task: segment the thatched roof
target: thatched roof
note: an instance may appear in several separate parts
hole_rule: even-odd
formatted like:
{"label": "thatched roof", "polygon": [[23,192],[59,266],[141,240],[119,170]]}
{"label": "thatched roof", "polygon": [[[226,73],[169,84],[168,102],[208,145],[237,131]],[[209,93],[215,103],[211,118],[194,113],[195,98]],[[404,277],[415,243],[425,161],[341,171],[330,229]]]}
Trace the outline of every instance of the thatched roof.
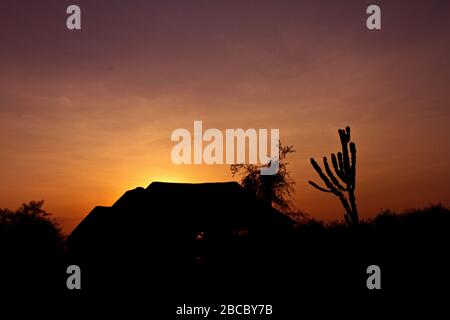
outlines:
{"label": "thatched roof", "polygon": [[274,235],[285,230],[291,223],[290,219],[274,209],[266,205],[251,194],[246,192],[237,182],[191,184],[154,182],[146,188],[138,188],[128,191],[110,207],[96,207],[87,216],[73,231],[67,240],[68,247],[77,251],[103,249],[111,245],[115,246],[122,245],[128,241],[143,244],[156,241],[160,239],[185,242],[195,237],[195,233],[202,232],[207,233],[209,239],[223,240],[231,236],[236,229],[244,229],[249,231],[251,235],[260,236]]}

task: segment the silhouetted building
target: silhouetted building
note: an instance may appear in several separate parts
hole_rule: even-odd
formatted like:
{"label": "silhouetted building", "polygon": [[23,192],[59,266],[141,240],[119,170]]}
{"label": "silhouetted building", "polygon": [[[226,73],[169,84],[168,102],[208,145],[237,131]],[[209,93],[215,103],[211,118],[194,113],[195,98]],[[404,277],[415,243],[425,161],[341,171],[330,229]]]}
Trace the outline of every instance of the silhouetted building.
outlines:
{"label": "silhouetted building", "polygon": [[[220,270],[235,274],[261,261],[271,251],[266,245],[272,245],[279,239],[287,235],[291,229],[292,221],[280,212],[267,205],[245,190],[237,182],[217,183],[187,184],[154,182],[146,188],[138,188],[128,191],[111,207],[96,207],[89,214],[73,231],[66,242],[73,261],[87,263],[90,274],[95,275],[95,282],[99,284],[99,278],[119,262],[122,266],[120,270],[136,276],[153,271],[181,275],[196,273],[214,272]],[[124,265],[133,266],[131,271]]]}

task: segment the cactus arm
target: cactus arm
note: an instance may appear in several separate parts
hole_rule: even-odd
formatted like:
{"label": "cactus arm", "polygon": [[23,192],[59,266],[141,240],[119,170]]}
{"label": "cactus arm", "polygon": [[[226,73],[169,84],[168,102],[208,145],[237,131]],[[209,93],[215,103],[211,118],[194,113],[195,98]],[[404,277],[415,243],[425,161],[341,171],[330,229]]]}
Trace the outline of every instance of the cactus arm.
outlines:
{"label": "cactus arm", "polygon": [[343,177],[344,176],[345,178],[344,165],[344,160],[342,158],[342,152],[338,152],[338,163],[340,171],[341,171]]}
{"label": "cactus arm", "polygon": [[350,163],[348,149],[348,144],[349,136],[348,138],[344,130],[340,129],[341,130],[338,130],[341,142],[342,147],[343,161],[344,173],[347,178],[348,176],[348,175],[350,171]]}
{"label": "cactus arm", "polygon": [[340,190],[345,191],[347,191],[347,189],[340,184],[338,180],[333,174],[329,166],[328,161],[326,157],[324,157],[323,160],[324,165],[326,172],[328,176],[331,180],[335,186],[337,186]]}
{"label": "cactus arm", "polygon": [[350,142],[351,161],[351,174],[350,181],[351,189],[355,190],[356,176],[356,147],[354,143],[352,142],[351,144]]}
{"label": "cactus arm", "polygon": [[308,183],[317,189],[323,192],[330,193],[333,191],[324,188],[320,186],[312,181],[308,181]]}
{"label": "cactus arm", "polygon": [[323,172],[319,165],[317,163],[313,158],[310,159],[311,163],[314,168],[327,187],[334,193],[336,189],[329,179],[328,178]]}
{"label": "cactus arm", "polygon": [[339,166],[336,156],[337,155],[333,153],[331,154],[332,164],[334,169],[340,179],[344,182],[345,182],[345,178],[341,169]]}

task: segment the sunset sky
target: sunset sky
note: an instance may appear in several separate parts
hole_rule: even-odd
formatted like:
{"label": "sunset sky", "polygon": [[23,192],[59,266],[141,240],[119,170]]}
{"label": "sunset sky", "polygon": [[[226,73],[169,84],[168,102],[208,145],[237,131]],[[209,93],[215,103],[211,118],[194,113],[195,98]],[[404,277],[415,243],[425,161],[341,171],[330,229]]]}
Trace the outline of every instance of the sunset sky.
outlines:
{"label": "sunset sky", "polygon": [[[306,181],[320,182],[309,162],[310,157],[319,158],[339,150],[337,129],[350,125],[358,149],[357,198],[362,218],[373,216],[381,207],[396,210],[423,206],[435,201],[450,205],[450,1],[376,1],[382,11],[382,30],[371,31],[365,28],[367,1],[27,1],[0,1],[0,207],[17,208],[22,202],[44,199],[46,209],[54,214],[68,233],[95,205],[111,205],[127,190],[156,181],[199,182],[232,180],[228,165],[172,165],[170,154],[174,143],[169,140],[175,128],[192,129],[194,120],[202,120],[205,128],[279,128],[282,143],[294,145],[297,152],[289,158],[292,175],[296,182],[295,205],[317,219],[341,219],[343,214],[338,199],[313,189]],[[69,31],[66,27],[66,6],[77,3],[82,9],[82,31]]]}

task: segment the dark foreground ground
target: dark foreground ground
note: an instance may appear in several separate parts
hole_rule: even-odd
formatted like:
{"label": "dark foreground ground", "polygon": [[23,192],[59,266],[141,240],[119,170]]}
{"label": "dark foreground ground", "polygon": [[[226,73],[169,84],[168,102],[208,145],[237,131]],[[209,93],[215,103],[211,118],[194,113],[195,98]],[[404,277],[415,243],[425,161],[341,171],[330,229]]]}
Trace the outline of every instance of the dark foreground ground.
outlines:
{"label": "dark foreground ground", "polygon": [[[171,236],[171,229],[163,226],[148,228],[135,221],[131,224],[124,223],[124,228],[136,227],[137,232],[110,230],[115,236],[106,243],[97,243],[95,248],[81,252],[49,236],[50,232],[33,224],[12,228],[3,227],[0,236],[1,260],[0,264],[1,296],[16,297],[26,305],[27,299],[44,299],[50,309],[53,303],[96,307],[110,313],[117,309],[142,310],[148,314],[163,314],[162,319],[193,319],[202,317],[180,317],[174,312],[178,306],[210,306],[220,309],[222,304],[268,304],[273,306],[274,314],[259,319],[286,318],[313,310],[318,315],[332,311],[353,310],[357,307],[364,307],[371,312],[394,306],[408,308],[427,303],[445,306],[445,300],[450,297],[450,264],[448,259],[450,239],[450,210],[441,206],[433,206],[400,214],[385,212],[356,226],[347,226],[342,224],[328,225],[312,220],[293,225],[287,230],[271,233],[270,225],[263,233],[251,235],[240,229],[232,238],[210,237],[200,232],[190,243]],[[81,267],[81,290],[70,290],[66,288],[67,266],[74,264]],[[378,265],[381,271],[381,290],[369,290],[365,284],[369,275],[365,272],[369,265]],[[230,319],[229,315],[217,318]]]}

